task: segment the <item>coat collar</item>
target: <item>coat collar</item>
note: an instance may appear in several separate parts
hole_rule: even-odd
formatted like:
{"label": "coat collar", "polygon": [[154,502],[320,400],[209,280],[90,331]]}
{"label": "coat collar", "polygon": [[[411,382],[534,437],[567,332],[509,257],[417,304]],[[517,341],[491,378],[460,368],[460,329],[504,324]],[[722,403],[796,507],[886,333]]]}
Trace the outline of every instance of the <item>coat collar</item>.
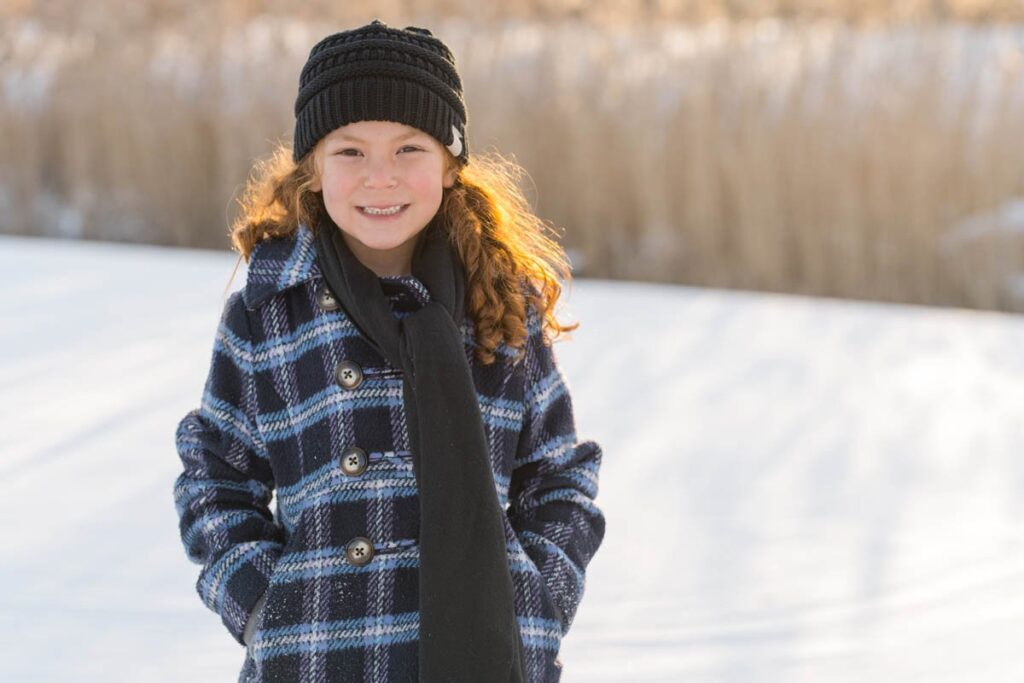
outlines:
{"label": "coat collar", "polygon": [[246,284],[242,295],[244,303],[249,310],[254,310],[272,296],[287,289],[322,275],[316,259],[314,238],[311,229],[300,223],[293,235],[283,238],[271,238],[258,243],[252,253],[249,261]]}
{"label": "coat collar", "polygon": [[[314,235],[306,225],[300,224],[292,236],[265,240],[256,245],[249,260],[247,279],[242,297],[247,309],[254,310],[274,295],[310,280],[323,278],[318,262]],[[417,278],[411,275],[380,277],[382,288],[397,310],[414,310],[431,300],[429,292]]]}

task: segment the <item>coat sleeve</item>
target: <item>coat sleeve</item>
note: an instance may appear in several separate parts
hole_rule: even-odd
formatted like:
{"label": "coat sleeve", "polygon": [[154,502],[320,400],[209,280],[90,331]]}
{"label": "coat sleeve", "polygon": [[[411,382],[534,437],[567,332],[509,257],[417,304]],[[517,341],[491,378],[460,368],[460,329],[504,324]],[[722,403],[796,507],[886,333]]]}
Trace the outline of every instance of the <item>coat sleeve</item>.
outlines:
{"label": "coat sleeve", "polygon": [[571,396],[566,377],[558,364],[553,348],[543,341],[540,318],[530,306],[528,310],[528,338],[524,360],[524,391],[525,411],[510,484],[510,522],[526,552],[535,563],[561,616],[562,635],[568,632],[584,591],[585,568],[604,539],[605,516],[594,502],[598,489],[598,475],[602,454],[600,446],[592,440],[577,440]]}
{"label": "coat sleeve", "polygon": [[189,560],[201,566],[196,588],[204,604],[218,615],[237,642],[244,645],[243,635],[247,621],[265,590],[284,545],[285,533],[268,508],[275,485],[267,455],[254,424],[253,351],[246,312],[239,291],[229,296],[217,329],[210,366],[199,407],[186,414],[176,429],[176,447],[184,469],[174,482],[173,492],[181,538]]}

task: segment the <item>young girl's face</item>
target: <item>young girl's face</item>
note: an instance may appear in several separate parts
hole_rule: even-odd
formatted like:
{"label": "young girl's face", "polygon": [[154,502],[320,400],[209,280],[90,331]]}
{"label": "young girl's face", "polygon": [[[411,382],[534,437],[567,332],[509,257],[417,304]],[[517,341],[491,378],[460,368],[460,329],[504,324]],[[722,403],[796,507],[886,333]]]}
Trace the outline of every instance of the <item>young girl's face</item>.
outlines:
{"label": "young girl's face", "polygon": [[[314,191],[322,191],[326,210],[336,225],[341,228],[346,243],[360,261],[380,276],[410,274],[412,256],[418,235],[439,210],[444,188],[453,186],[458,172],[454,169],[446,170],[447,151],[434,137],[416,128],[392,121],[359,121],[338,128],[320,140],[316,148],[316,167],[321,170],[311,186]],[[401,206],[397,214],[382,216],[368,215],[364,207],[374,207],[388,210]]]}

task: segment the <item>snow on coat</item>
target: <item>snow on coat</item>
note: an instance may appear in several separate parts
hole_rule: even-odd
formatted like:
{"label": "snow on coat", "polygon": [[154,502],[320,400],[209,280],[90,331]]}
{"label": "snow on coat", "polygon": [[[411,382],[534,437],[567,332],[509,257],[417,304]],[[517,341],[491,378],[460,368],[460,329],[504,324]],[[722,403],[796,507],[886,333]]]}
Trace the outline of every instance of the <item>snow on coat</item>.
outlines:
{"label": "snow on coat", "polygon": [[[172,489],[187,557],[201,567],[196,589],[205,605],[216,613],[238,643],[248,646],[239,681],[416,681],[418,677],[418,553],[419,503],[404,410],[402,373],[375,351],[331,298],[325,298],[312,232],[302,225],[293,236],[260,242],[251,256],[246,286],[228,297],[216,334],[211,363],[200,406],[179,421],[175,443],[184,467]],[[502,342],[495,363],[485,367],[472,357],[476,345],[469,315],[460,324],[477,393],[506,534],[508,557],[529,682],[558,682],[562,670],[557,654],[584,592],[585,569],[604,537],[605,518],[595,502],[602,451],[596,442],[577,440],[569,387],[551,347],[542,342],[540,316],[528,306],[529,341],[524,359]],[[396,317],[406,316],[431,299],[428,291],[413,275],[381,277]],[[256,626],[249,643],[243,636],[250,615]]]}

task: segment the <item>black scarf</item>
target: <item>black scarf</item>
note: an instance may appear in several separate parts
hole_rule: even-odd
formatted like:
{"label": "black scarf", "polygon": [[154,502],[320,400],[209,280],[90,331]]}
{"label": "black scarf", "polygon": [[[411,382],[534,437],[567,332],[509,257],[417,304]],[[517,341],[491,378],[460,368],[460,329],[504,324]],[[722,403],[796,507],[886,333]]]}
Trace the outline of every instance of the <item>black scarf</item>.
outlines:
{"label": "black scarf", "polygon": [[428,683],[521,683],[525,680],[521,639],[514,607],[512,582],[500,509],[477,397],[459,326],[464,314],[465,274],[436,215],[420,235],[412,260],[412,274],[426,286],[433,300],[400,320],[394,315],[377,275],[354,256],[333,221],[326,215],[318,224],[316,246],[320,267],[328,286],[355,325],[379,353],[404,373],[404,401],[420,500],[419,639],[419,680]]}

